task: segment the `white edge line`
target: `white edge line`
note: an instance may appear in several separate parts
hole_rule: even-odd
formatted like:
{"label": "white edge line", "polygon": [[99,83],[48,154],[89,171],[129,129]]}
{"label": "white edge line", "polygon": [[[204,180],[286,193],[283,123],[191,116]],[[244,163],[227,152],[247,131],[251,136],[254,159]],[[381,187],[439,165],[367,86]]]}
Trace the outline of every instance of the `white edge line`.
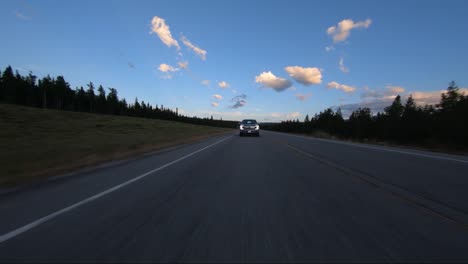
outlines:
{"label": "white edge line", "polygon": [[55,212],[9,232],[0,236],[0,243],[2,243],[36,227],[43,223],[48,221],[64,213],[72,210],[80,206],[91,202],[97,199],[115,191],[122,188],[147,176],[163,169],[187,158],[209,148],[222,142],[230,138],[229,136],[225,138],[182,157],[168,163],[162,166],[147,172],[138,176],[118,185],[83,200],[60,210]]}
{"label": "white edge line", "polygon": [[[347,145],[362,148],[372,149],[405,154],[419,156],[430,158],[446,160],[459,162],[464,163],[468,163],[468,160],[457,159],[453,158],[438,156],[419,153],[415,152],[411,152],[385,148],[369,146],[363,144],[344,142],[337,141],[333,140],[329,140],[304,136],[296,135],[288,135],[287,133],[287,136],[291,136],[300,138],[304,139],[313,140],[332,143],[337,144]],[[285,134],[285,133],[276,132],[276,133]]]}

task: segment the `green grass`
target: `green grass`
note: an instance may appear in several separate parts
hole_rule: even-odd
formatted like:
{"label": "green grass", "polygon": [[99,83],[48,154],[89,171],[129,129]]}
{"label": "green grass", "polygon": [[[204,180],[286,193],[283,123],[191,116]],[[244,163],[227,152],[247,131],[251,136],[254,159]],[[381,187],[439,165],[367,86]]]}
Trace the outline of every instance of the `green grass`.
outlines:
{"label": "green grass", "polygon": [[0,186],[10,186],[71,171],[80,168],[116,159],[120,159],[134,155],[183,143],[193,142],[213,135],[233,131],[229,129],[194,125],[177,122],[130,117],[116,116],[49,110],[18,106],[14,105],[0,104]]}

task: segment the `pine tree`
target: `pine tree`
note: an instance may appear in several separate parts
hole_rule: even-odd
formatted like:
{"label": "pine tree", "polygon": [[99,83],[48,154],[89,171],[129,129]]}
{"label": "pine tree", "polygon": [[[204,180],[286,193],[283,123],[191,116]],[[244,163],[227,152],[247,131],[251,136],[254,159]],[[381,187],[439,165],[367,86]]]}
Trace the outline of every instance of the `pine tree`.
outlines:
{"label": "pine tree", "polygon": [[104,89],[102,85],[101,84],[98,88],[98,94],[96,102],[96,111],[100,113],[105,113],[106,109],[106,94]]}
{"label": "pine tree", "polygon": [[69,85],[65,80],[63,76],[58,76],[55,81],[54,84],[55,99],[56,105],[56,109],[63,109],[64,100],[68,90],[70,89],[69,86]]}
{"label": "pine tree", "polygon": [[86,92],[87,99],[89,106],[89,112],[94,112],[95,110],[95,94],[94,90],[95,88],[93,82],[91,82],[86,86],[88,86],[88,90]]}
{"label": "pine tree", "polygon": [[79,87],[81,88],[77,88],[75,94],[76,92],[76,107],[77,111],[84,112],[82,111],[87,111],[86,97],[86,93],[83,88],[84,87]]}
{"label": "pine tree", "polygon": [[36,85],[37,76],[33,75],[31,70],[25,80],[27,84],[28,88],[28,92],[27,105],[38,107],[40,106],[40,94],[37,86]]}
{"label": "pine tree", "polygon": [[118,112],[118,106],[119,102],[118,99],[117,90],[114,88],[108,88],[109,90],[106,101],[107,103],[107,112],[110,114],[117,114]]}
{"label": "pine tree", "polygon": [[2,73],[0,69],[0,102],[4,101],[3,100],[4,92],[3,80],[2,75]]}
{"label": "pine tree", "polygon": [[394,100],[391,106],[387,107],[384,109],[386,113],[391,119],[396,120],[400,119],[403,113],[404,109],[404,108],[401,102],[401,98],[400,95],[397,95]]}
{"label": "pine tree", "polygon": [[462,96],[459,92],[459,88],[458,87],[454,81],[451,81],[448,88],[446,93],[442,93],[441,98],[440,104],[438,105],[440,108],[442,112],[452,111],[456,106],[457,102],[462,98]]}
{"label": "pine tree", "polygon": [[53,84],[54,80],[48,75],[47,76],[42,78],[39,82],[38,85],[39,91],[41,95],[41,102],[42,108],[47,108],[51,107],[51,105],[49,97],[52,97]]}
{"label": "pine tree", "polygon": [[141,107],[138,101],[138,98],[135,98],[135,101],[133,107],[134,111],[134,115],[136,116],[140,116],[141,112]]}
{"label": "pine tree", "polygon": [[412,114],[413,113],[416,111],[416,105],[412,96],[411,94],[408,98],[404,107],[403,116]]}
{"label": "pine tree", "polygon": [[4,102],[10,103],[14,103],[15,101],[15,84],[16,80],[11,66],[8,66],[5,70],[2,75],[2,89],[3,95],[0,97],[2,98]]}

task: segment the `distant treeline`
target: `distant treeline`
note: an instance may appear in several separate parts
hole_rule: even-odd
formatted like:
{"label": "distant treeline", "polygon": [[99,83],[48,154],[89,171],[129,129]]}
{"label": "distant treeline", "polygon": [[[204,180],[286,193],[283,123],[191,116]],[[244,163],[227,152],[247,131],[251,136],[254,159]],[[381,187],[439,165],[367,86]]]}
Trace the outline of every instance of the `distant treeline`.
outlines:
{"label": "distant treeline", "polygon": [[468,145],[468,95],[461,94],[455,82],[451,82],[446,92],[442,94],[439,104],[433,105],[417,106],[410,95],[404,104],[398,94],[392,104],[384,109],[384,112],[379,112],[374,116],[369,108],[360,108],[354,111],[346,121],[343,117],[340,109],[334,111],[329,108],[310,118],[307,115],[304,121],[288,121],[277,124],[270,124],[262,128],[277,131],[320,135],[324,134],[343,139],[372,140],[437,147],[441,145],[456,149],[467,149]]}
{"label": "distant treeline", "polygon": [[15,73],[10,65],[2,72],[0,70],[0,103],[8,103],[43,108],[103,114],[131,116],[178,121],[195,124],[235,128],[238,122],[234,121],[213,120],[213,117],[207,118],[190,117],[179,114],[177,109],[172,109],[166,108],[162,105],[153,106],[137,99],[132,103],[128,103],[125,98],[119,99],[117,90],[114,88],[109,88],[107,93],[103,86],[99,85],[96,90],[95,86],[91,81],[86,88],[78,87],[74,91],[61,75],[55,78],[48,76],[39,79],[31,72],[26,76],[22,76],[17,70]]}

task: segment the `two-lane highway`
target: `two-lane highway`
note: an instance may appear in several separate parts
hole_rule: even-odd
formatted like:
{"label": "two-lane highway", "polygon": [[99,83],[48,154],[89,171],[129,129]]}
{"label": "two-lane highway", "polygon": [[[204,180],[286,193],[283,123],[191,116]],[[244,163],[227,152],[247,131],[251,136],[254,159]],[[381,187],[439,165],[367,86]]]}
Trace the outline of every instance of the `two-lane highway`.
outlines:
{"label": "two-lane highway", "polygon": [[308,262],[315,261],[468,261],[468,161],[466,157],[315,139],[298,136],[262,131],[261,138],[227,135],[91,170],[81,172],[74,176],[37,187],[0,197],[0,262],[21,261],[132,261],[175,262],[184,261],[227,261],[231,262],[272,261]]}

